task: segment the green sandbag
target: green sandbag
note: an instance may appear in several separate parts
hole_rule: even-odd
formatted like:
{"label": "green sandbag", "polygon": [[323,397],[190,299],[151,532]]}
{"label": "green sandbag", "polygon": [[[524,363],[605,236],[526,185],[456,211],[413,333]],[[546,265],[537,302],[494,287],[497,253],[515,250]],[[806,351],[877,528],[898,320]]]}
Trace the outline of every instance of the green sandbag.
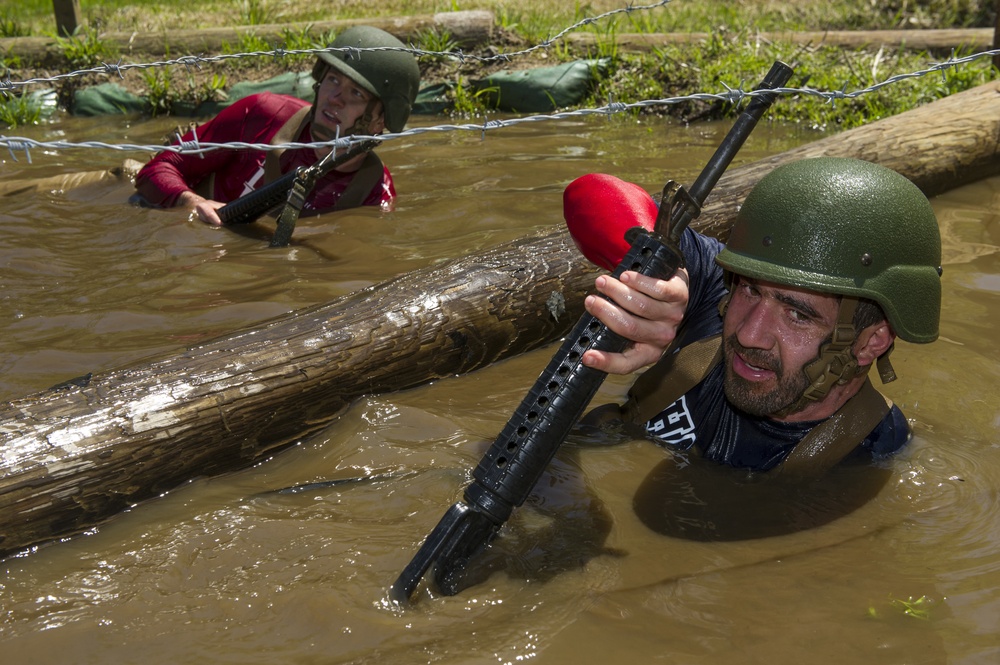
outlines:
{"label": "green sandbag", "polygon": [[204,102],[196,106],[192,104],[174,104],[173,115],[204,116],[214,115],[227,106],[245,97],[262,92],[268,92],[287,95],[312,102],[315,95],[313,87],[314,81],[310,72],[288,72],[264,81],[246,81],[235,84],[227,91],[225,101],[211,102]]}
{"label": "green sandbag", "polygon": [[502,71],[473,83],[477,94],[483,96],[486,103],[499,110],[523,113],[546,112],[574,105],[584,99],[598,79],[607,73],[608,59],[590,59],[576,61],[556,66],[518,71]]}
{"label": "green sandbag", "polygon": [[447,95],[455,88],[453,83],[448,82],[430,85],[420,89],[417,95],[411,112],[416,115],[432,115],[442,113],[448,109],[452,104]]}
{"label": "green sandbag", "polygon": [[145,113],[149,111],[150,107],[148,100],[131,93],[117,83],[105,83],[75,91],[73,99],[72,115],[89,117],[120,114]]}
{"label": "green sandbag", "polygon": [[[607,74],[608,59],[591,59],[575,61],[556,66],[519,71],[502,71],[470,84],[487,106],[503,111],[523,113],[546,112],[578,104],[592,89],[597,80]],[[171,108],[171,115],[182,117],[211,117],[228,105],[247,96],[265,91],[293,96],[311,102],[314,97],[312,72],[288,72],[264,81],[248,81],[235,84],[227,92],[224,100],[195,103],[177,101]],[[72,113],[79,116],[93,116],[150,112],[151,106],[147,98],[136,96],[115,83],[105,83],[75,92]],[[454,83],[442,83],[421,89],[412,112],[430,114],[441,113],[450,105],[446,92],[454,87]]]}
{"label": "green sandbag", "polygon": [[[293,96],[309,101],[314,98],[313,81],[310,72],[289,72],[264,81],[247,81],[233,85],[226,94],[226,98],[221,101],[207,101],[196,104],[191,102],[175,102],[171,108],[171,115],[186,117],[203,117],[215,115],[222,109],[236,101],[252,94],[266,91]],[[105,83],[75,91],[72,111],[74,115],[87,117],[107,115],[138,113],[149,113],[151,106],[147,98],[134,95],[116,83]]]}

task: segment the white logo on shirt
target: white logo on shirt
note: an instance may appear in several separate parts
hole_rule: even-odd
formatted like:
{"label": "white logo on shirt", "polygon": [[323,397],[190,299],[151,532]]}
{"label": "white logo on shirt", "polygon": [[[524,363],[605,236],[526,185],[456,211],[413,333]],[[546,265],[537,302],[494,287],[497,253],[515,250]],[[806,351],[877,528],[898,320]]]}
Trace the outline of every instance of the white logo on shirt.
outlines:
{"label": "white logo on shirt", "polygon": [[255,184],[264,176],[264,167],[262,163],[253,176],[253,177],[244,183],[244,187],[240,195],[240,196],[244,196],[256,190]]}
{"label": "white logo on shirt", "polygon": [[682,397],[669,406],[655,418],[647,423],[647,431],[654,436],[665,442],[687,448],[696,441],[694,422],[686,403],[686,395]]}

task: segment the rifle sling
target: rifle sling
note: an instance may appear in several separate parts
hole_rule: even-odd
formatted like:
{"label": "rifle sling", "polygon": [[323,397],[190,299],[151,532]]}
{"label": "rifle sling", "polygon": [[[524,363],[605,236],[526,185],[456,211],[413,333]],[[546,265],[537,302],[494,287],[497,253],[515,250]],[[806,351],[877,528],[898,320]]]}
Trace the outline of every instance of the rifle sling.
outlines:
{"label": "rifle sling", "polygon": [[361,166],[334,205],[334,210],[342,210],[363,205],[365,200],[374,187],[381,181],[384,171],[383,163],[374,151],[369,151],[366,156]]}
{"label": "rifle sling", "polygon": [[875,429],[892,407],[892,402],[876,390],[867,377],[859,392],[852,397],[834,414],[811,430],[804,439],[797,444],[781,465],[782,474],[793,474],[797,477],[818,477],[849,455],[865,437]]}
{"label": "rifle sling", "polygon": [[668,352],[661,360],[642,374],[635,382],[629,392],[629,398],[622,408],[623,413],[628,420],[637,423],[645,423],[701,382],[721,359],[721,334],[693,342],[673,353]]}
{"label": "rifle sling", "polygon": [[[297,140],[306,125],[310,122],[312,106],[307,105],[299,109],[282,125],[269,142],[270,146],[290,143]],[[286,149],[280,148],[266,152],[264,164],[264,178],[263,185],[270,184],[281,177],[280,160]]]}
{"label": "rifle sling", "polygon": [[[314,187],[319,174],[307,172],[295,178],[287,200],[279,215],[275,233],[270,243],[270,247],[285,247],[289,241],[306,200]],[[337,200],[333,208],[335,211],[362,205],[365,198],[376,182],[380,181],[384,168],[380,159],[372,152],[368,152],[361,168],[357,171],[345,190]]]}

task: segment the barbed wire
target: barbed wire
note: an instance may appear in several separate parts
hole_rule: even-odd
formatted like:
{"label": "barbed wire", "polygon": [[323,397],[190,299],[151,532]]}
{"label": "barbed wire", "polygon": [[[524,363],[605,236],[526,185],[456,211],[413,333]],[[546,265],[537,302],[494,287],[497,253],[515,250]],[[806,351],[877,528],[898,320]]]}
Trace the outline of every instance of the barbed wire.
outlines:
{"label": "barbed wire", "polygon": [[[674,0],[660,0],[653,4],[627,6],[582,19],[560,31],[552,37],[520,51],[483,56],[465,54],[459,50],[445,52],[393,47],[358,48],[280,49],[205,57],[185,56],[173,60],[132,64],[104,64],[100,67],[47,77],[16,81],[0,80],[0,95],[6,95],[8,90],[33,84],[51,82],[92,74],[116,74],[123,79],[126,70],[178,65],[193,66],[235,58],[308,54],[337,51],[344,52],[348,59],[360,58],[363,51],[401,50],[420,56],[446,57],[487,62],[502,60],[507,61],[551,46],[571,32],[619,14],[650,10],[665,6]],[[529,123],[552,121],[595,115],[610,116],[618,113],[696,101],[728,103],[738,105],[747,99],[764,92],[742,90],[742,85],[734,88],[722,82],[725,91],[717,93],[702,92],[669,98],[649,99],[628,103],[612,101],[605,106],[503,119],[486,120],[482,123],[448,124],[415,128],[376,137],[384,142],[419,134],[461,131],[476,131],[484,138],[487,131]],[[306,148],[339,150],[349,148],[352,144],[374,137],[366,136],[346,137],[324,142],[268,144],[241,142],[215,143],[199,142],[196,131],[192,140],[179,142],[173,145],[117,144],[102,142],[39,141],[29,138],[0,135],[0,147],[6,147],[13,160],[17,161],[16,152],[23,152],[31,164],[30,150],[96,149],[129,152],[201,154],[222,149],[263,151]],[[947,70],[983,58],[1000,54],[1000,50],[990,50],[958,58],[953,53],[946,61],[935,63],[924,69],[896,75],[867,87],[852,91],[843,90],[823,91],[811,88],[782,88],[771,90],[767,94],[816,96],[825,99],[832,104],[839,100],[852,99],[907,80]]]}
{"label": "barbed wire", "polygon": [[123,64],[121,59],[116,63],[104,63],[96,67],[45,77],[30,78],[24,81],[13,81],[8,78],[0,81],[0,92],[42,83],[52,83],[89,75],[116,75],[123,80],[125,72],[134,69],[138,70],[179,65],[200,68],[202,64],[206,64],[251,57],[272,57],[278,59],[288,56],[320,54],[326,52],[342,52],[349,59],[359,59],[365,51],[399,51],[411,53],[418,57],[449,58],[462,62],[471,61],[486,63],[493,62],[509,62],[514,59],[541,50],[548,49],[565,36],[579,29],[599,22],[618,14],[629,14],[639,11],[648,11],[665,6],[674,0],[661,0],[653,4],[628,6],[608,11],[593,17],[587,17],[565,28],[555,35],[539,43],[518,51],[483,56],[466,53],[460,49],[449,51],[433,51],[410,47],[366,47],[287,49],[277,47],[268,51],[256,51],[233,54],[222,54],[208,57],[189,55],[170,60],[142,63]]}
{"label": "barbed wire", "polygon": [[601,107],[577,109],[551,113],[487,120],[481,123],[446,124],[424,127],[415,127],[396,133],[382,134],[376,137],[358,135],[324,142],[267,144],[244,142],[215,143],[198,141],[196,132],[193,140],[171,145],[117,144],[95,141],[74,142],[68,141],[39,141],[29,138],[0,135],[0,147],[6,147],[13,159],[17,162],[16,152],[24,152],[30,164],[30,149],[52,150],[91,149],[131,152],[200,154],[223,149],[271,151],[287,149],[320,148],[346,149],[355,143],[372,138],[377,138],[384,142],[422,134],[463,131],[480,133],[484,138],[486,132],[527,123],[554,121],[597,115],[606,116],[654,107],[675,105],[693,101],[730,103],[737,105],[755,96],[766,94],[815,96],[833,104],[840,100],[850,100],[908,80],[934,74],[984,58],[1000,54],[1000,48],[957,58],[953,55],[943,62],[933,63],[924,69],[896,75],[867,87],[851,91],[843,90],[826,91],[805,87],[785,87],[764,91],[747,90],[722,84],[726,91],[714,93],[701,92],[680,96],[629,102],[611,102]]}

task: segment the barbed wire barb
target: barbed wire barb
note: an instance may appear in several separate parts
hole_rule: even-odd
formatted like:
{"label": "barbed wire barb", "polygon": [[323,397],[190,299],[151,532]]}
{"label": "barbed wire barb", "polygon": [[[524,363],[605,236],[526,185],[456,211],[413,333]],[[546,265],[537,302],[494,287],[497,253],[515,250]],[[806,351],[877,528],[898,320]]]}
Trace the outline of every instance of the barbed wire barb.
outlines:
{"label": "barbed wire barb", "polygon": [[14,139],[7,139],[7,136],[0,135],[0,141],[5,141],[12,159],[15,162],[19,162],[15,153],[16,150],[24,150],[28,164],[32,164],[31,153],[30,155],[29,145],[25,142]]}
{"label": "barbed wire barb", "polygon": [[114,64],[110,63],[104,63],[104,66],[107,73],[117,74],[120,79],[124,80],[124,75],[121,70],[121,66],[123,61],[122,58],[119,58],[118,62]]}
{"label": "barbed wire barb", "polygon": [[193,126],[191,132],[193,139],[188,141],[183,141],[179,135],[178,138],[178,145],[181,150],[189,150],[192,152],[196,152],[201,159],[204,159],[204,152],[201,152],[197,134],[197,126]]}

